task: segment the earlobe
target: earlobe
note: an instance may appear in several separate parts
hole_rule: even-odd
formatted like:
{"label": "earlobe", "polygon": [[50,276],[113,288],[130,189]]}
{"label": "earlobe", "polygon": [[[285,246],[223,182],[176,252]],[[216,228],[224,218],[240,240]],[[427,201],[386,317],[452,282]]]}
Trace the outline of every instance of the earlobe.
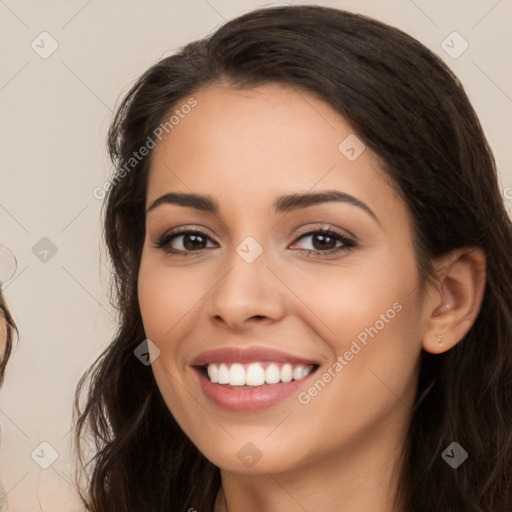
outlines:
{"label": "earlobe", "polygon": [[444,352],[450,349],[462,340],[474,323],[480,311],[485,289],[486,275],[486,259],[484,251],[480,248],[471,247],[458,249],[443,257],[442,261],[438,262],[436,293],[433,294],[427,302],[427,306],[431,312],[428,318],[422,339],[422,345],[425,351],[436,354]]}

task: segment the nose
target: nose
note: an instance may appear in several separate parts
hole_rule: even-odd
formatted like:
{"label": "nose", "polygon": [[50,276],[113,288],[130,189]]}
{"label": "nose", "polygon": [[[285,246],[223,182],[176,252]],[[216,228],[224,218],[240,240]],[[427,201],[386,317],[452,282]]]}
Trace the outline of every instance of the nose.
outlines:
{"label": "nose", "polygon": [[285,313],[285,305],[284,286],[281,280],[277,277],[278,272],[268,266],[269,262],[265,255],[265,251],[254,261],[248,262],[234,250],[226,270],[219,279],[209,295],[208,313],[211,321],[232,331],[241,332],[254,325],[277,322]]}

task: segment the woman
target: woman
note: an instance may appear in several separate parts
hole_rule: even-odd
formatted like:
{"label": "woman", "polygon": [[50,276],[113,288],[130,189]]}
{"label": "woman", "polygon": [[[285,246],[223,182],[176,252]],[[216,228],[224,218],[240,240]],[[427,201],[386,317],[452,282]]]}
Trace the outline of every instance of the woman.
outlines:
{"label": "woman", "polygon": [[[5,369],[12,347],[12,335],[13,323],[4,301],[3,295],[0,288],[0,307],[1,311],[0,322],[0,353],[2,356],[0,362],[0,384],[3,382]],[[2,483],[0,480],[0,512],[6,512],[6,500],[5,491]]]}
{"label": "woman", "polygon": [[13,332],[17,330],[15,323],[7,307],[2,291],[2,286],[12,278],[16,271],[17,265],[17,260],[13,253],[6,247],[0,244],[0,357],[0,386],[3,382],[6,366],[12,350]]}
{"label": "woman", "polygon": [[[8,309],[3,295],[1,286],[12,277],[16,268],[16,260],[13,254],[5,246],[0,246],[0,264],[2,268],[0,270],[0,386],[2,385],[4,378],[6,366],[12,350],[13,333],[18,330]],[[0,512],[6,511],[6,498],[4,488],[0,481]]]}
{"label": "woman", "polygon": [[[114,284],[121,322],[115,339],[82,380],[77,391],[77,443],[82,450],[85,436],[91,435],[97,449],[83,497],[89,511],[275,511],[509,511],[512,467],[511,374],[512,293],[511,224],[501,199],[493,156],[462,86],[438,57],[403,32],[371,19],[335,9],[307,6],[260,9],[228,22],[209,37],[191,44],[145,71],[118,108],[109,136],[109,150],[118,171],[106,188],[105,238],[114,265]],[[89,383],[84,405],[78,399]]]}
{"label": "woman", "polygon": [[1,289],[0,290],[0,352],[1,356],[0,363],[0,385],[3,383],[6,366],[12,350],[13,332],[16,331],[16,326],[11,316],[4,299]]}

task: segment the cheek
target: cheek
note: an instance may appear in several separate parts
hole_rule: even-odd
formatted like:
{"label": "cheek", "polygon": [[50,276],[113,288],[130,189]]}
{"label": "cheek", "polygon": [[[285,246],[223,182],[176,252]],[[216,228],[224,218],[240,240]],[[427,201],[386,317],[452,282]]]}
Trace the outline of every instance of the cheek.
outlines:
{"label": "cheek", "polygon": [[[344,410],[376,412],[384,404],[390,405],[388,398],[393,402],[395,391],[399,397],[411,384],[421,349],[420,328],[420,298],[418,294],[418,276],[413,256],[394,257],[389,254],[366,259],[348,269],[323,269],[317,273],[315,279],[309,276],[297,280],[297,295],[307,297],[317,316],[315,331],[327,333],[323,338],[330,345],[331,359],[331,374],[325,375],[330,392],[322,391],[323,399],[315,400],[318,407],[332,403],[345,404]],[[353,392],[357,389],[357,397]]]}
{"label": "cheek", "polygon": [[364,341],[366,329],[374,330],[375,323],[379,332],[389,331],[392,325],[396,326],[403,307],[403,302],[414,295],[417,277],[413,260],[403,258],[399,260],[382,251],[357,260],[355,256],[344,266],[323,265],[311,272],[302,268],[298,272],[296,267],[285,279],[293,284],[293,291],[315,315],[308,315],[316,326],[315,330],[324,340],[328,342],[336,353],[344,352],[352,339],[361,333],[360,338]]}
{"label": "cheek", "polygon": [[189,315],[193,313],[193,308],[199,304],[206,291],[205,279],[201,279],[197,272],[176,268],[170,269],[152,260],[143,258],[138,279],[138,296],[141,314],[145,331],[148,338],[161,342],[172,338],[175,327]]}
{"label": "cheek", "polygon": [[417,365],[421,349],[418,327],[418,298],[404,286],[383,286],[385,280],[381,279],[373,288],[353,288],[351,293],[329,297],[337,302],[338,307],[332,307],[323,318],[336,333],[331,338],[332,361],[317,375],[316,380],[299,396],[303,432],[319,430],[327,440],[322,442],[324,448],[337,449],[343,441],[349,444],[359,438],[375,436],[388,422],[387,417],[406,415],[414,400],[417,378]]}
{"label": "cheek", "polygon": [[[180,346],[177,341],[184,331],[190,327],[187,323],[187,314],[193,314],[192,308],[205,292],[200,287],[200,283],[195,281],[194,273],[167,268],[154,258],[148,258],[143,255],[138,278],[138,298],[145,334],[160,350],[160,354],[152,364],[152,371],[163,399],[176,420],[185,431],[189,431],[195,423],[187,416],[187,411],[190,407],[187,393],[183,393],[183,383],[181,383],[183,366],[180,362],[182,358],[180,351]],[[202,411],[196,411],[196,416]]]}

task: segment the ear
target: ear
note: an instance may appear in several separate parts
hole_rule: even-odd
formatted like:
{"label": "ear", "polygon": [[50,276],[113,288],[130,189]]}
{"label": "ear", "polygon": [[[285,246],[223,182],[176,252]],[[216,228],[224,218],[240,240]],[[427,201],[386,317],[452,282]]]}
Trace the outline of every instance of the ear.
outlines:
{"label": "ear", "polygon": [[426,324],[423,330],[422,345],[425,351],[435,354],[445,352],[460,342],[470,329],[477,317],[480,310],[485,290],[486,276],[486,259],[484,251],[477,247],[468,247],[454,250],[436,262],[436,284],[426,303]]}

